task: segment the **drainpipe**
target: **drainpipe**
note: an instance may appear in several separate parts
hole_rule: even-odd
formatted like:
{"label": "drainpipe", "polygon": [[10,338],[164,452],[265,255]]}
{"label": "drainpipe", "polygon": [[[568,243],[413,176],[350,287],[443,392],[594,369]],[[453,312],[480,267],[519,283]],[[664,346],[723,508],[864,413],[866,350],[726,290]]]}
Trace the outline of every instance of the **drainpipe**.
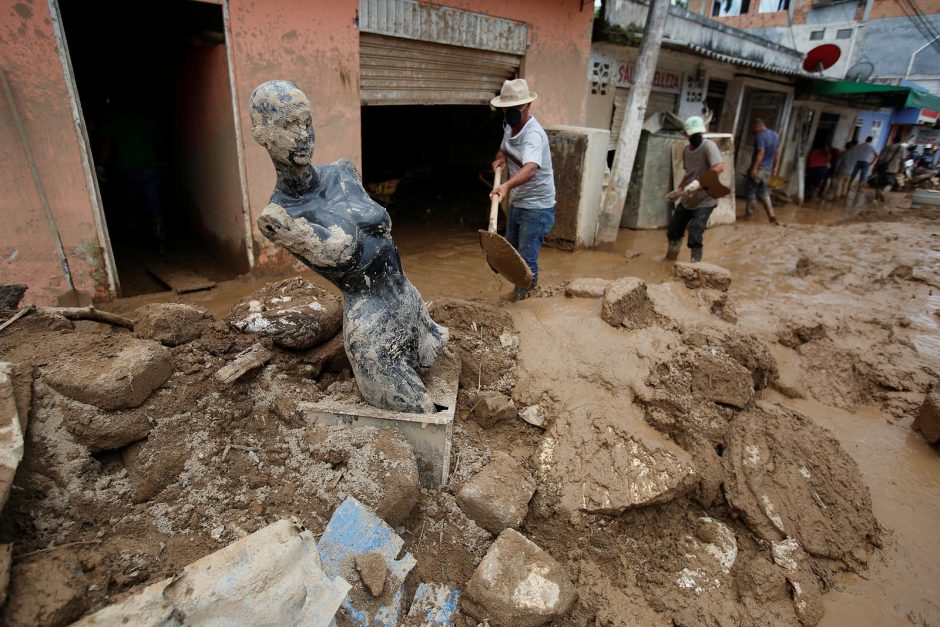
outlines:
{"label": "drainpipe", "polygon": [[932,44],[934,42],[940,39],[940,35],[938,35],[920,47],[912,53],[909,62],[906,72],[902,80],[906,80],[911,73],[914,63],[916,55]]}

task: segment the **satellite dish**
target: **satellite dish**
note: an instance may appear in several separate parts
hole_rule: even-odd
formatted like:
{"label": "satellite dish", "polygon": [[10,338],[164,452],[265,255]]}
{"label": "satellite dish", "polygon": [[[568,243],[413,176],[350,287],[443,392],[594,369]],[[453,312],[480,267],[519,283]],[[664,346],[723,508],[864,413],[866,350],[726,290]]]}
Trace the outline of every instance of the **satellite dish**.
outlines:
{"label": "satellite dish", "polygon": [[845,74],[844,81],[861,82],[867,80],[874,73],[874,66],[871,62],[863,61],[852,66]]}
{"label": "satellite dish", "polygon": [[841,56],[841,50],[837,45],[831,44],[824,44],[814,48],[808,52],[803,63],[803,69],[808,72],[821,72],[831,67],[838,61]]}

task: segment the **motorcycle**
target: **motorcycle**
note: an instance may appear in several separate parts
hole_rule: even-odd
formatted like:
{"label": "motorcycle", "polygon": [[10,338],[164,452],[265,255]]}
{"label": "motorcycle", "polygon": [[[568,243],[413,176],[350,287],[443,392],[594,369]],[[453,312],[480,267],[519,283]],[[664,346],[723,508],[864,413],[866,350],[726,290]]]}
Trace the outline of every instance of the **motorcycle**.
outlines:
{"label": "motorcycle", "polygon": [[932,167],[924,167],[915,163],[914,159],[907,159],[904,163],[904,168],[903,175],[905,180],[901,187],[904,191],[912,191],[918,189],[929,189],[933,190],[940,189],[940,173],[936,166]]}

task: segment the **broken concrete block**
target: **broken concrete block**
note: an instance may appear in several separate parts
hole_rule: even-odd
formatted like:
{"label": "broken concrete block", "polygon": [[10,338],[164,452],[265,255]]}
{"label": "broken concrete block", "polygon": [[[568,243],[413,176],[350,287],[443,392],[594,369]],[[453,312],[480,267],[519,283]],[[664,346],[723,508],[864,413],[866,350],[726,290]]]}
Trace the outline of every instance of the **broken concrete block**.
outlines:
{"label": "broken concrete block", "polygon": [[109,606],[75,624],[80,627],[119,625],[138,625],[159,626],[179,624],[179,617],[185,617],[185,623],[195,625],[328,625],[351,587],[340,577],[326,575],[321,567],[313,533],[285,520],[281,520],[187,566],[180,575],[156,583],[118,604]]}
{"label": "broken concrete block", "polygon": [[466,604],[467,611],[479,620],[489,620],[500,626],[533,627],[564,617],[577,597],[577,592],[563,566],[533,542],[512,529],[505,529],[492,545],[468,582],[466,592],[471,602]]}
{"label": "broken concrete block", "polygon": [[288,349],[305,350],[327,341],[339,332],[342,322],[342,304],[336,296],[300,277],[294,277],[268,285],[236,304],[232,309],[227,319],[234,328],[245,333],[253,333],[260,338],[270,338],[278,345]]}
{"label": "broken concrete block", "polygon": [[9,598],[3,617],[3,624],[12,627],[31,627],[37,625],[57,627],[69,624],[81,615],[87,608],[87,582],[78,560],[66,555],[44,555],[27,562],[20,562],[13,566],[10,579]]}
{"label": "broken concrete block", "polygon": [[106,335],[76,333],[68,340],[69,350],[63,350],[59,357],[43,369],[43,376],[50,386],[70,398],[108,410],[124,409],[138,406],[169,378],[173,371],[173,364],[170,353],[164,346],[152,341],[138,339],[126,334]]}
{"label": "broken concrete block", "polygon": [[460,590],[444,584],[436,584],[420,583],[404,623],[404,627],[450,627],[455,624],[455,617],[460,596]]}
{"label": "broken concrete block", "polygon": [[404,580],[417,562],[411,553],[405,553],[401,559],[396,559],[405,543],[391,527],[353,497],[349,497],[335,510],[319,541],[318,548],[324,572],[331,576],[342,576],[349,581],[355,581],[355,566],[357,557],[367,553],[377,553],[382,556],[388,570],[383,593],[377,598],[363,588],[353,588],[343,602],[341,609],[343,618],[351,624],[365,627],[380,626],[393,627],[397,625],[402,606]]}
{"label": "broken concrete block", "polygon": [[198,339],[213,321],[212,315],[206,310],[202,308],[182,303],[155,303],[145,305],[137,309],[133,316],[135,320],[134,332],[137,337],[156,341],[166,346],[174,347]]}
{"label": "broken concrete block", "polygon": [[585,512],[599,514],[618,515],[627,509],[665,502],[691,490],[695,480],[694,469],[690,455],[671,441],[657,434],[634,430],[630,423],[601,416],[592,417],[590,432],[578,427],[584,423],[562,414],[546,433],[536,457],[538,488],[543,497],[567,513]]}
{"label": "broken concrete block", "polygon": [[643,328],[651,323],[655,316],[652,304],[647,295],[647,285],[642,279],[627,276],[613,281],[606,287],[603,298],[601,316],[604,321],[615,327],[623,326],[629,329]]}
{"label": "broken concrete block", "polygon": [[330,463],[340,476],[336,486],[337,493],[353,496],[372,509],[385,521],[396,526],[404,521],[417,503],[419,492],[419,474],[414,450],[398,429],[367,427],[328,427],[318,426],[309,430],[306,437],[314,459]]}
{"label": "broken concrete block", "polygon": [[731,273],[726,269],[716,265],[702,262],[697,263],[675,262],[672,271],[672,276],[682,282],[690,289],[705,288],[727,291],[732,281]]}
{"label": "broken concrete block", "polygon": [[718,403],[739,408],[745,407],[754,398],[753,378],[751,372],[732,358],[714,354],[708,351],[698,351],[694,357],[692,375],[692,392],[695,396]]}
{"label": "broken concrete block", "polygon": [[186,413],[160,420],[150,433],[147,439],[127,447],[122,453],[122,457],[128,477],[133,501],[137,503],[144,502],[160,492],[167,486],[175,481],[182,472],[191,452],[188,448],[179,446],[178,434],[187,431],[191,421],[190,413]]}
{"label": "broken concrete block", "polygon": [[24,442],[23,421],[20,416],[20,409],[17,403],[17,397],[14,385],[14,365],[9,362],[0,362],[0,510],[5,504],[10,492],[16,471],[22,459],[24,451]]}
{"label": "broken concrete block", "polygon": [[470,416],[483,427],[489,429],[500,423],[516,421],[517,415],[517,410],[511,398],[496,391],[486,390],[478,391],[474,390],[468,393],[468,399],[471,409]]}
{"label": "broken concrete block", "polygon": [[457,495],[457,501],[463,511],[480,526],[497,535],[507,528],[515,528],[522,524],[528,512],[528,504],[534,494],[536,485],[534,480],[527,470],[506,453],[497,452],[490,463],[463,485]]}
{"label": "broken concrete block", "polygon": [[388,568],[385,563],[384,557],[375,551],[355,556],[355,564],[362,582],[372,595],[376,597],[380,596],[383,592],[386,578],[388,573]]}
{"label": "broken concrete block", "polygon": [[921,432],[927,441],[931,444],[937,444],[940,440],[940,384],[935,384],[926,395],[915,419],[912,425],[913,429]]}
{"label": "broken concrete block", "polygon": [[61,422],[72,435],[76,442],[86,447],[93,453],[108,450],[118,449],[146,438],[152,426],[146,412],[130,410],[120,411],[106,411],[92,405],[73,400],[53,390],[48,390],[45,394],[45,403],[61,417]]}
{"label": "broken concrete block", "polygon": [[0,309],[14,310],[18,308],[19,304],[28,288],[26,284],[6,284],[0,286]]}
{"label": "broken concrete block", "polygon": [[602,298],[608,285],[612,282],[608,279],[580,277],[569,281],[566,287],[565,294],[567,297],[580,298]]}

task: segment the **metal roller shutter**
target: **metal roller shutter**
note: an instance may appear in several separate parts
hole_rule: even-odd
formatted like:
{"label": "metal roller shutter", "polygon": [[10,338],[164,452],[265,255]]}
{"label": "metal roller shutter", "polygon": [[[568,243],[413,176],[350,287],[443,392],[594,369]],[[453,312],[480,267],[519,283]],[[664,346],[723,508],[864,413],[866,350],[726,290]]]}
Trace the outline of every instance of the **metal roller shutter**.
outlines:
{"label": "metal roller shutter", "polygon": [[486,104],[498,93],[504,80],[511,78],[517,73],[522,57],[518,55],[373,34],[362,32],[360,36],[360,89],[362,105]]}
{"label": "metal roller shutter", "polygon": [[[615,150],[624,116],[625,106],[630,89],[621,87],[616,88],[610,137],[609,150]],[[676,113],[677,95],[669,92],[651,91],[646,113],[647,118],[654,113],[667,112]]]}

